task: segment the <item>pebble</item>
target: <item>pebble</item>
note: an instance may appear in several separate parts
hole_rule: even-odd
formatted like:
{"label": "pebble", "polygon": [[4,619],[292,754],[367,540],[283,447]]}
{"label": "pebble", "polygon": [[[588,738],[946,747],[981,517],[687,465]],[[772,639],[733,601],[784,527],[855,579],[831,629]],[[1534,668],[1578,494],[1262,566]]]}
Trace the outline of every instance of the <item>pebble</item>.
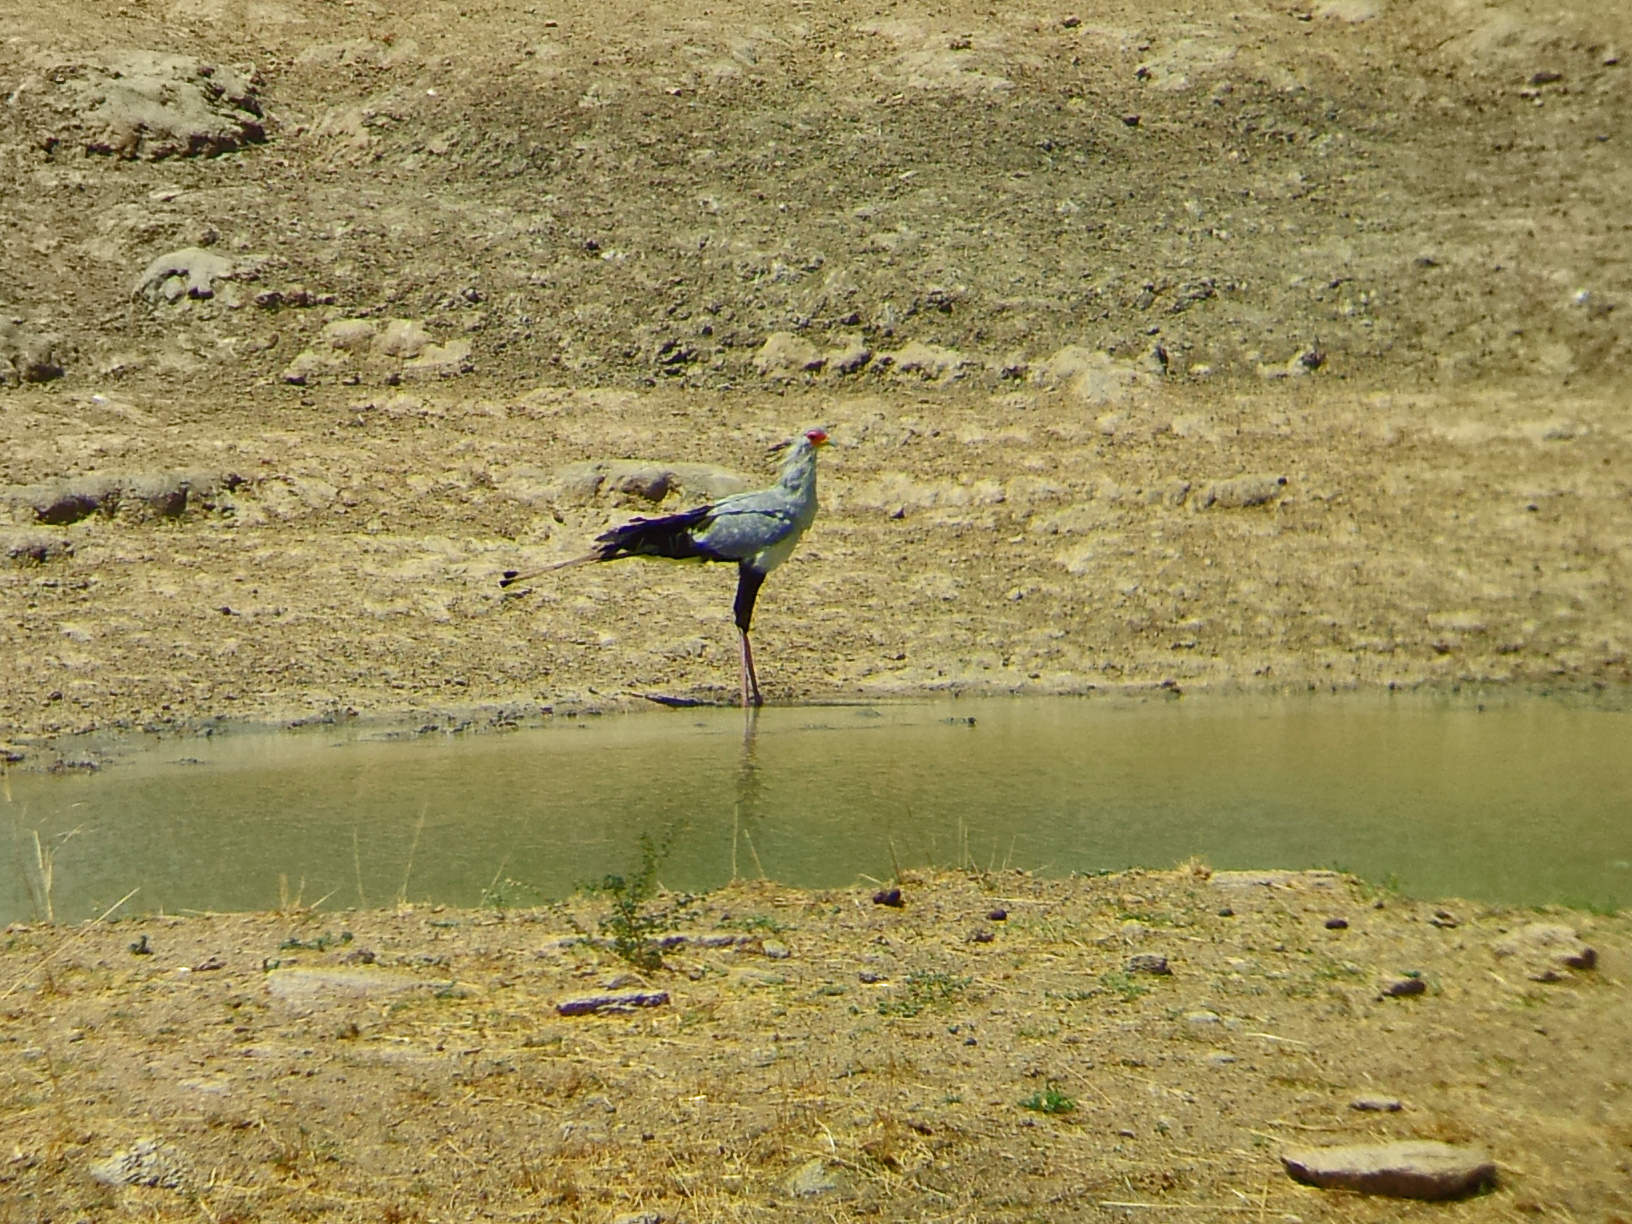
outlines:
{"label": "pebble", "polygon": [[1403,976],[1388,981],[1381,987],[1381,995],[1385,997],[1408,997],[1426,994],[1427,984],[1421,977]]}
{"label": "pebble", "polygon": [[1497,1167],[1483,1151],[1435,1141],[1399,1141],[1395,1142],[1288,1149],[1281,1157],[1284,1168],[1295,1181],[1328,1189],[1340,1189],[1399,1198],[1442,1200],[1462,1197],[1495,1183]]}
{"label": "pebble", "polygon": [[1326,929],[1333,930],[1343,930],[1349,927],[1347,919],[1337,916],[1326,918],[1324,925]]}
{"label": "pebble", "polygon": [[897,887],[876,891],[872,898],[873,904],[896,908],[905,906],[901,890]]}

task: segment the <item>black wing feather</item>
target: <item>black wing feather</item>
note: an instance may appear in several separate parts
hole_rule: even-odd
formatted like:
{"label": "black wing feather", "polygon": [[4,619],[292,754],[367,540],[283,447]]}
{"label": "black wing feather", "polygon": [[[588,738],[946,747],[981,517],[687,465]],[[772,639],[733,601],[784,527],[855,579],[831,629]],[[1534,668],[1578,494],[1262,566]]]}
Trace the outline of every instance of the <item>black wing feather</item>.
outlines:
{"label": "black wing feather", "polygon": [[648,556],[672,559],[734,560],[700,544],[695,534],[697,529],[706,525],[714,511],[713,506],[703,506],[691,510],[655,518],[636,518],[596,536],[595,560],[606,561],[633,556]]}

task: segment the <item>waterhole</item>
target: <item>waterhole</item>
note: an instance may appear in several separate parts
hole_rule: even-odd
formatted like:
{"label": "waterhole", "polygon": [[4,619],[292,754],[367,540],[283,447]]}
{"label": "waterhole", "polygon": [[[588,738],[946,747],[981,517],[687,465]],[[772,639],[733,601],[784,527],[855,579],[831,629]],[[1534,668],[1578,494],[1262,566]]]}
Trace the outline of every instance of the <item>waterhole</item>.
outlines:
{"label": "waterhole", "polygon": [[677,710],[575,719],[500,734],[384,733],[355,727],[183,737],[123,746],[101,770],[9,774],[0,800],[12,860],[0,873],[0,921],[97,916],[127,896],[119,913],[427,904],[526,907],[654,861],[659,883],[699,891],[745,875],[817,889],[887,879],[910,867],[1021,868],[1051,875],[1173,865],[1195,856],[1216,868],[1336,867],[1412,895],[1522,904],[1632,906],[1632,713],[1580,700],[1366,695],[1281,698],[1020,699],[766,709],[752,719],[737,710]]}

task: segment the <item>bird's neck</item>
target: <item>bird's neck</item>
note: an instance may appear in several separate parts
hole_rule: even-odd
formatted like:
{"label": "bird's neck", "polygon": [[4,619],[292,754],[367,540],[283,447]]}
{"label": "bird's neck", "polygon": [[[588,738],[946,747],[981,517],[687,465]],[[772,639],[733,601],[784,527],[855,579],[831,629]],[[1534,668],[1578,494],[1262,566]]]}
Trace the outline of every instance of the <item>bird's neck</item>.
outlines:
{"label": "bird's neck", "polygon": [[778,483],[791,494],[809,497],[814,497],[816,483],[816,449],[805,442],[801,441],[783,464]]}

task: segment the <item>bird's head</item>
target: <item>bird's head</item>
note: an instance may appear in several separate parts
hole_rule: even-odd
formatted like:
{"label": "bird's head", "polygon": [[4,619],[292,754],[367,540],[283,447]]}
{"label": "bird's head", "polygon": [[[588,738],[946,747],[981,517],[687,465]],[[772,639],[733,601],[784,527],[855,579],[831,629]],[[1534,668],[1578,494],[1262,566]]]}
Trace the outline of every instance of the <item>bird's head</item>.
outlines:
{"label": "bird's head", "polygon": [[793,447],[802,442],[812,449],[818,449],[830,443],[829,436],[825,430],[819,427],[814,427],[805,431],[797,437],[779,442],[771,446],[767,453],[772,456],[790,454]]}

